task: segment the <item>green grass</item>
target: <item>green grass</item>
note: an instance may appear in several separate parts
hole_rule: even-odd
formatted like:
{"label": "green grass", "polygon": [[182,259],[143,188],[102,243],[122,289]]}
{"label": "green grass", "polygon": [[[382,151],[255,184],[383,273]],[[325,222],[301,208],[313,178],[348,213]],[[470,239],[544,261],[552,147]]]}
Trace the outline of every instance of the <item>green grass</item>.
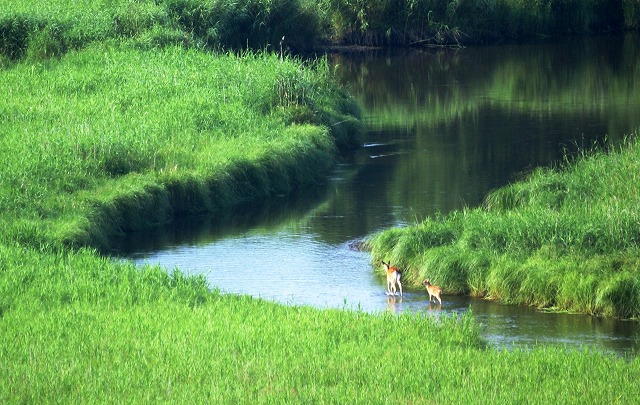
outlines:
{"label": "green grass", "polygon": [[0,339],[6,343],[0,346],[0,399],[3,403],[40,402],[186,402],[253,403],[282,402],[361,403],[414,402],[499,403],[557,401],[564,403],[636,403],[640,398],[633,386],[640,376],[640,360],[623,359],[586,348],[579,351],[556,347],[515,348],[509,352],[487,348],[472,317],[379,314],[285,306],[247,297],[209,293],[203,277],[189,277],[155,267],[140,267],[99,257],[91,250],[59,253],[38,251],[30,248],[0,246],[0,298]]}
{"label": "green grass", "polygon": [[525,39],[627,29],[638,30],[640,10],[636,0],[563,0],[526,2],[519,0],[433,0],[403,1],[391,0],[363,1],[325,0],[318,2],[307,0],[246,0],[240,1],[218,0],[160,0],[156,1],[52,0],[48,1],[2,0],[0,4],[0,54],[9,60],[27,58],[36,60],[57,57],[71,50],[83,48],[89,44],[106,40],[128,38],[144,49],[176,45],[201,49],[236,49],[248,47],[278,51],[281,38],[286,37],[284,49],[290,48],[295,51],[309,50],[321,44],[394,45],[443,45]]}
{"label": "green grass", "polygon": [[[214,210],[274,194],[286,194],[317,180],[330,168],[338,149],[357,145],[357,109],[334,81],[324,60],[309,64],[264,53],[208,54],[197,49],[224,48],[223,34],[244,42],[251,36],[224,34],[249,9],[263,17],[277,15],[248,7],[253,4],[184,1],[156,2],[0,2],[0,51],[3,55],[0,86],[7,95],[0,103],[0,316],[0,402],[173,402],[240,403],[307,402],[333,403],[440,402],[591,402],[634,403],[640,400],[632,388],[640,375],[639,359],[622,359],[587,348],[580,351],[556,347],[517,348],[506,352],[487,347],[472,316],[432,318],[420,315],[376,314],[286,306],[210,290],[203,277],[101,257],[92,247],[107,247],[113,234],[165,222],[177,215]],[[506,248],[498,233],[486,236],[478,229],[465,235],[463,217],[475,215],[470,211],[420,225],[430,231],[412,230],[424,243],[401,242],[401,250],[420,256],[425,244],[442,249],[423,258],[462,270],[484,291],[488,281],[539,285],[535,281],[514,279],[521,273],[504,253],[495,261],[494,250]],[[567,301],[588,300],[600,276],[600,261],[610,261],[619,271],[599,295],[613,304],[633,298],[634,255],[612,257],[598,250],[616,245],[580,232],[580,221],[567,236],[584,241],[592,251],[589,277],[576,273],[571,260],[584,254],[565,255],[554,265],[574,270],[556,292]],[[514,189],[487,202],[487,210],[512,211],[536,198]],[[584,228],[607,235],[618,229],[633,235],[634,225],[612,210],[595,215],[603,228]],[[531,268],[538,261],[570,248],[542,246],[526,260]],[[539,174],[541,186],[557,205],[567,201],[562,188],[549,187],[546,175]],[[492,247],[482,254],[467,255],[450,245],[455,241]],[[278,37],[281,31],[248,22],[264,38]],[[545,238],[513,230],[524,243],[534,245]],[[235,16],[222,25],[213,25],[221,10]],[[271,10],[288,10],[297,2],[273,2]],[[387,241],[402,240],[402,230],[383,234]],[[466,278],[454,273],[451,278],[464,291]],[[570,287],[578,282],[580,295],[571,294]],[[493,274],[485,274],[492,263],[497,263]],[[632,190],[619,183],[621,195]],[[605,226],[611,218],[621,222]]]}
{"label": "green grass", "polygon": [[483,296],[509,303],[530,305],[566,311],[627,318],[640,317],[640,201],[637,191],[640,186],[640,147],[633,136],[616,151],[585,153],[575,161],[559,169],[538,169],[525,180],[502,188],[490,194],[482,207],[470,209],[431,219],[405,229],[390,229],[372,237],[370,241],[374,261],[389,260],[405,268],[407,280],[416,285],[424,278],[429,278],[449,293]]}
{"label": "green grass", "polygon": [[289,59],[281,63],[275,55],[249,53],[239,56],[229,54],[214,56],[196,51],[170,48],[160,51],[138,51],[122,46],[94,46],[84,51],[71,53],[59,60],[38,64],[24,63],[0,72],[0,83],[11,97],[1,105],[0,128],[0,153],[5,169],[0,174],[1,240],[19,240],[25,243],[107,246],[109,235],[165,222],[175,215],[214,210],[248,200],[289,192],[318,180],[331,166],[337,149],[351,147],[356,144],[359,131],[356,106],[331,81],[328,65],[321,60],[309,65]]}
{"label": "green grass", "polygon": [[122,0],[107,1],[101,0],[86,0],[20,1],[1,0],[0,5],[0,53],[11,59],[45,59],[62,55],[70,50],[82,48],[91,43],[114,39],[131,39],[137,47],[145,49],[177,45],[191,48],[223,50],[246,48],[279,50],[279,42],[284,35],[287,39],[284,46],[299,50],[312,48],[321,37],[319,30],[320,19],[314,14],[315,5],[294,0],[252,1],[209,0],[205,1],[183,0],[142,1]]}

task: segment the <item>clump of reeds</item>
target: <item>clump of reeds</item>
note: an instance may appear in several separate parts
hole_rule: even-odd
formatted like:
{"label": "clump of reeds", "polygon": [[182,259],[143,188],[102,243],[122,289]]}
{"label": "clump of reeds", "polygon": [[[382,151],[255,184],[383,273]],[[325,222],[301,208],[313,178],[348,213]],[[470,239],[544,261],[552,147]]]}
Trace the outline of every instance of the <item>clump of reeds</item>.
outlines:
{"label": "clump of reeds", "polygon": [[630,0],[622,8],[619,2],[594,2],[587,0],[578,0],[543,2],[526,2],[507,0],[489,2],[481,0],[463,1],[449,0],[397,1],[384,0],[361,2],[347,2],[340,0],[325,0],[319,4],[330,20],[334,36],[344,42],[365,45],[387,45],[391,44],[441,46],[501,40],[513,40],[591,32],[599,30],[621,30],[637,19],[637,10]]}

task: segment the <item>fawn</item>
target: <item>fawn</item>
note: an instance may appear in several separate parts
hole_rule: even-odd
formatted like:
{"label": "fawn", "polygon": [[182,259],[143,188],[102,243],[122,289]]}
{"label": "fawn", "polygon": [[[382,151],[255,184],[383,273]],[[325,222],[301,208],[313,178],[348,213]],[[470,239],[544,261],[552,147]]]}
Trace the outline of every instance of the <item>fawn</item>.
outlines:
{"label": "fawn", "polygon": [[433,297],[434,297],[438,300],[440,305],[442,305],[441,297],[442,289],[441,287],[432,285],[431,284],[428,279],[423,280],[423,284],[426,288],[429,295],[429,302],[431,302],[432,298]]}

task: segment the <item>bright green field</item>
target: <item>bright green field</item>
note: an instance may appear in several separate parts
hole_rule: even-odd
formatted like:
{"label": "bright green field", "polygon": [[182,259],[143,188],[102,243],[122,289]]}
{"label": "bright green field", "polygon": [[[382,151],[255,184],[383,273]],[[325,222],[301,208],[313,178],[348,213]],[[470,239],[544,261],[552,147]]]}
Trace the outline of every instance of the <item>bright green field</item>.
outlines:
{"label": "bright green field", "polygon": [[19,241],[33,245],[86,245],[107,248],[109,235],[169,221],[173,215],[215,210],[246,200],[286,193],[318,180],[332,165],[336,149],[355,145],[359,131],[357,109],[336,86],[331,84],[326,63],[320,60],[312,66],[289,60],[281,63],[275,56],[247,54],[243,56],[224,55],[218,56],[175,48],[158,51],[136,51],[124,46],[96,46],[81,52],[73,52],[62,59],[35,64],[24,63],[0,72],[0,86],[10,95],[0,106],[0,155],[5,167],[0,174],[0,241]]}
{"label": "bright green field", "polygon": [[253,403],[543,403],[638,403],[640,394],[635,388],[640,377],[640,359],[626,360],[588,350],[570,350],[559,347],[517,348],[508,352],[485,347],[472,317],[452,318],[433,318],[420,315],[369,314],[358,312],[285,306],[249,298],[208,292],[203,278],[189,278],[153,267],[136,268],[132,263],[115,263],[85,250],[75,253],[41,253],[25,247],[0,247],[0,342],[0,400],[4,403],[92,402]]}
{"label": "bright green field", "polygon": [[[6,97],[0,98],[0,293],[0,403],[115,403],[167,402],[176,403],[580,403],[637,403],[640,361],[597,352],[553,347],[518,348],[506,352],[486,347],[472,316],[435,319],[416,315],[366,314],[358,312],[292,307],[210,291],[202,277],[186,277],[178,270],[143,267],[106,258],[90,248],[107,248],[112,235],[169,221],[176,215],[208,211],[277,194],[287,194],[319,180],[331,168],[338,151],[358,144],[358,109],[343,90],[336,86],[326,62],[305,63],[268,54],[211,54],[197,50],[220,47],[232,34],[245,7],[230,8],[228,24],[210,26],[218,3],[181,1],[81,3],[81,10],[62,2],[10,2],[0,1],[2,63],[0,86]],[[518,185],[489,200],[487,209],[511,212],[539,195],[520,191]],[[563,187],[553,188],[557,174],[539,175],[542,186],[558,199]],[[632,273],[634,256],[620,258],[620,281]],[[483,234],[470,232],[464,242],[483,244]],[[605,228],[633,234],[632,222]],[[279,38],[281,29],[255,33],[267,38]],[[626,154],[610,154],[612,161],[630,162]],[[191,6],[193,20],[179,20]],[[289,3],[273,2],[278,11]],[[435,220],[424,226],[445,227]],[[490,259],[479,254],[479,265]],[[538,254],[556,254],[547,248]],[[615,171],[608,165],[596,170]]]}

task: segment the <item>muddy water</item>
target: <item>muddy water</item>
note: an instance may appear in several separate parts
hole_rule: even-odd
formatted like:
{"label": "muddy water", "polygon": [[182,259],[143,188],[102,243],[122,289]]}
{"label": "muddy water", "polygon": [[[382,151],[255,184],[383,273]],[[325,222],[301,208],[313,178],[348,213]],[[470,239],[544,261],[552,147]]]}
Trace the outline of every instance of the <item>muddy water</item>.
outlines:
{"label": "muddy water", "polygon": [[187,218],[166,227],[121,239],[116,254],[140,262],[159,263],[170,269],[177,267],[188,273],[205,274],[211,285],[225,292],[245,294],[289,304],[371,311],[442,313],[473,311],[489,341],[500,347],[539,343],[576,346],[591,345],[623,354],[639,350],[640,325],[635,322],[596,319],[580,315],[554,314],[464,297],[445,296],[442,308],[430,305],[424,290],[407,290],[402,300],[386,297],[383,277],[373,271],[368,254],[350,248],[351,243],[383,228],[410,224],[428,216],[479,204],[488,191],[516,179],[535,167],[553,165],[565,154],[596,143],[618,142],[640,124],[640,42],[637,38],[607,37],[544,43],[534,45],[500,46],[441,51],[393,51],[330,56],[337,74],[359,100],[369,129],[361,149],[343,160],[325,183],[287,198],[278,198],[211,217]]}

